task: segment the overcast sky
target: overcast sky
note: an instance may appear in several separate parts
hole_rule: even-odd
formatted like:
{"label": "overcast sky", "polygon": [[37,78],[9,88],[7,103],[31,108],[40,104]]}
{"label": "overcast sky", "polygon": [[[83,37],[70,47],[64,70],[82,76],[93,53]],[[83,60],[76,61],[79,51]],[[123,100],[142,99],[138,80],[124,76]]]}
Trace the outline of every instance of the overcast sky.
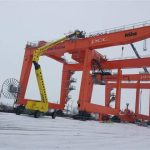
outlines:
{"label": "overcast sky", "polygon": [[[62,37],[66,33],[73,30],[78,29],[86,31],[87,33],[91,32],[119,26],[124,25],[150,20],[150,1],[143,1],[145,0],[137,1],[114,1],[90,0],[92,1],[85,0],[81,1],[81,0],[72,1],[56,0],[43,1],[33,0],[0,0],[0,66],[1,70],[0,77],[0,87],[5,79],[13,77],[19,80],[21,71],[22,64],[24,53],[24,49],[27,41],[35,41],[44,40],[48,41]],[[48,94],[49,99],[55,102],[59,101],[59,93],[60,89],[61,73],[62,65],[52,60],[50,60],[44,57],[40,61],[42,65],[43,73],[46,81],[48,81],[51,83],[46,83]],[[39,98],[37,86],[35,78],[34,71],[32,70],[31,76],[26,97],[31,98]],[[109,58],[116,58],[121,57],[121,46],[117,46],[119,47],[108,48],[101,51]],[[104,87],[95,86],[92,98],[94,102],[98,103],[104,100]],[[133,106],[135,95],[135,91],[128,92],[130,96],[122,96],[122,108],[125,107],[125,103],[130,101],[132,109],[135,106]],[[150,43],[148,39],[148,50],[145,52],[142,51],[143,44],[142,42],[136,43],[138,50],[141,55],[150,55]],[[77,88],[76,92],[72,92],[74,103],[77,101],[81,74],[80,72],[75,75],[78,79]],[[134,56],[134,54],[129,46],[126,46],[124,52],[124,57],[130,56]],[[143,109],[147,110],[148,99],[148,95],[143,99],[146,100]],[[148,90],[146,91],[148,94]],[[2,101],[2,97],[0,100]]]}

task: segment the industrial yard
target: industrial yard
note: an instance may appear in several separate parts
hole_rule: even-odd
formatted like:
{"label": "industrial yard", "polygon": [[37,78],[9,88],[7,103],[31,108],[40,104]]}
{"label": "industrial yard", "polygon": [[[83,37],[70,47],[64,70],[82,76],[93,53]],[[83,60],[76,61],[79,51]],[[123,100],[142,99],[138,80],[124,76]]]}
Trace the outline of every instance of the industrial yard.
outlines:
{"label": "industrial yard", "polygon": [[0,27],[0,110],[0,150],[101,150],[150,150],[150,47],[150,2],[146,1],[127,1],[71,0],[8,0],[6,1],[0,0],[0,16],[1,20]]}
{"label": "industrial yard", "polygon": [[134,124],[122,123],[102,123],[95,121],[81,121],[64,118],[57,117],[55,120],[50,117],[44,117],[36,119],[25,115],[17,116],[15,114],[7,113],[0,113],[0,150],[17,150],[21,149],[26,150],[85,150],[83,149],[89,150],[94,149],[92,150],[97,150],[101,149],[110,150],[110,149],[114,150],[127,150],[125,149],[132,150],[148,150],[150,146],[150,141],[149,137],[150,133],[150,127],[144,127],[138,126]]}

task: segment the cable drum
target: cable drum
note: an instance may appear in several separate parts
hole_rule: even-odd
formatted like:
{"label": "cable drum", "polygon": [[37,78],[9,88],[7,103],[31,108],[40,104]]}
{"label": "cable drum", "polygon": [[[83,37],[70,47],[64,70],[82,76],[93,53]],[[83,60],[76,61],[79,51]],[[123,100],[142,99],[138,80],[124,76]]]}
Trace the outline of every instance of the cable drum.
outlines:
{"label": "cable drum", "polygon": [[13,78],[9,78],[5,80],[2,86],[1,92],[4,96],[5,98],[10,99],[15,99],[15,101],[20,94],[21,94],[20,85],[18,81],[19,80],[17,80]]}

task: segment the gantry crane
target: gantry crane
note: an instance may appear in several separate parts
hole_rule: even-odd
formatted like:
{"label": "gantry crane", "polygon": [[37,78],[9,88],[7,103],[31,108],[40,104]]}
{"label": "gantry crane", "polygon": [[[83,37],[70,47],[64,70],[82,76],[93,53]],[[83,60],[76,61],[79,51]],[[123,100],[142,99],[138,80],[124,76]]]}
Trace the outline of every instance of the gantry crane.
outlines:
{"label": "gantry crane", "polygon": [[[129,121],[129,118],[122,114],[120,110],[121,96],[121,88],[130,86],[136,89],[135,111],[134,118],[141,119],[150,120],[150,115],[143,115],[139,114],[139,90],[141,87],[150,89],[150,83],[140,83],[143,79],[145,82],[150,80],[150,75],[146,73],[141,75],[137,74],[131,75],[122,75],[122,69],[129,68],[144,68],[150,66],[150,57],[139,58],[119,60],[107,60],[107,58],[100,53],[95,50],[98,49],[115,46],[129,44],[150,38],[150,22],[141,23],[128,26],[123,26],[118,28],[107,30],[94,34],[89,35],[85,35],[81,34],[80,38],[75,38],[69,39],[46,48],[46,50],[39,54],[43,55],[53,59],[63,64],[62,78],[61,89],[60,104],[56,104],[48,101],[48,107],[50,108],[63,110],[67,101],[70,80],[72,72],[77,71],[82,71],[82,77],[79,96],[78,103],[78,107],[79,111],[82,111],[98,113],[101,115],[115,115],[124,118]],[[24,98],[30,74],[33,59],[37,49],[48,43],[44,41],[40,41],[37,45],[27,44],[26,47],[20,79],[20,83],[22,88],[22,95],[18,99],[17,103],[21,106],[29,106],[30,100]],[[91,99],[93,87],[93,84],[97,83],[101,84],[104,83],[106,88],[105,93],[105,106],[94,104],[91,103]],[[116,89],[115,108],[112,108],[108,105],[109,101],[110,91],[114,86]],[[69,64],[61,58],[66,52],[72,54],[72,58],[77,62],[74,64]],[[110,71],[107,70],[117,69],[118,71],[117,75],[112,75]],[[121,83],[125,80],[135,81],[138,83]],[[113,85],[108,81],[112,80],[115,82]],[[105,79],[105,83],[101,82]],[[92,69],[92,74],[90,73]],[[135,78],[132,77],[135,76]]]}
{"label": "gantry crane", "polygon": [[47,95],[43,78],[42,71],[40,64],[38,63],[39,59],[40,56],[50,48],[66,40],[76,39],[77,38],[81,38],[83,34],[82,33],[81,31],[77,30],[75,32],[64,37],[52,42],[47,43],[44,45],[37,48],[33,53],[32,63],[34,64],[36,77],[40,93],[41,99],[41,101],[30,100],[26,102],[28,103],[25,105],[26,109],[30,110],[35,111],[34,113],[34,117],[36,118],[40,116],[40,113],[44,113],[48,112],[48,100]]}

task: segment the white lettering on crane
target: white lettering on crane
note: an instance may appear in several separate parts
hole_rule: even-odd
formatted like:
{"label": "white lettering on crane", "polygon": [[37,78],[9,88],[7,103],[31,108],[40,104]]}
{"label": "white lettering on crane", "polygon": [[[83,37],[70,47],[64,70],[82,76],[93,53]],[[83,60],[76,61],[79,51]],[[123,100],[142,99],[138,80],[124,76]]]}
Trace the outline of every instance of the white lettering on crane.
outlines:
{"label": "white lettering on crane", "polygon": [[91,44],[94,44],[104,42],[106,41],[106,38],[100,38],[96,39],[93,39],[91,42]]}
{"label": "white lettering on crane", "polygon": [[142,74],[141,79],[150,79],[150,75],[143,75]]}

